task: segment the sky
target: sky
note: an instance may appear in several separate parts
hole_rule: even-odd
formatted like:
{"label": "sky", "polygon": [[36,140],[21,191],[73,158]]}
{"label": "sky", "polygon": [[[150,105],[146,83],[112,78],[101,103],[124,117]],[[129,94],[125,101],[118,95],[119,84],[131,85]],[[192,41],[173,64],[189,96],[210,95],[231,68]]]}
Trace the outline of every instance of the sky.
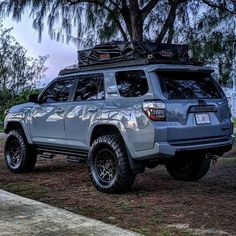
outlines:
{"label": "sky", "polygon": [[32,19],[25,14],[20,22],[13,21],[11,18],[7,18],[3,19],[3,24],[4,28],[9,28],[14,27],[11,33],[15,38],[27,51],[28,56],[35,57],[49,55],[49,57],[44,65],[48,68],[45,78],[41,81],[40,86],[44,86],[54,78],[58,75],[59,71],[66,66],[77,63],[77,49],[76,45],[72,43],[68,44],[55,41],[57,40],[51,40],[49,36],[47,31],[47,27],[45,27],[43,34],[42,40],[39,44],[38,39],[38,32],[32,28]]}

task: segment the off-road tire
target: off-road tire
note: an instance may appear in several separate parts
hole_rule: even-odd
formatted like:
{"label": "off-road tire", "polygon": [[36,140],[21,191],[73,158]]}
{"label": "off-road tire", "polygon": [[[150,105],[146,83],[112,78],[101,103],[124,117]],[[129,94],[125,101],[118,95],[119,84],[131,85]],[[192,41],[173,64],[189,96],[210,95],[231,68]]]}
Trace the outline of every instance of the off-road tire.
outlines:
{"label": "off-road tire", "polygon": [[[11,172],[16,173],[20,173],[29,172],[33,170],[35,166],[37,159],[37,154],[35,149],[33,146],[29,145],[25,136],[23,130],[19,129],[15,130],[10,131],[6,140],[5,145],[4,153],[5,161],[6,165]],[[14,165],[11,160],[12,160],[11,151],[12,145],[13,143],[18,145],[20,160],[18,164]]]}
{"label": "off-road tire", "polygon": [[203,156],[199,158],[182,158],[184,159],[177,158],[173,158],[166,166],[167,170],[172,177],[176,180],[193,182],[198,180],[204,177],[207,173],[210,167],[211,161],[210,159],[206,159],[205,156]]}
{"label": "off-road tire", "polygon": [[[123,140],[119,136],[115,135],[104,135],[94,140],[91,147],[88,158],[88,167],[91,180],[96,189],[102,192],[109,193],[122,193],[127,191],[131,189],[131,187],[135,180],[135,174],[131,170],[129,164],[128,156]],[[99,176],[99,166],[96,161],[100,154],[102,159],[106,152],[111,155],[114,160],[112,166],[114,170],[114,162],[115,164],[115,173],[113,179],[107,182],[101,179],[101,176]],[[106,156],[103,161],[106,161],[107,156]],[[109,155],[108,158],[109,160]]]}

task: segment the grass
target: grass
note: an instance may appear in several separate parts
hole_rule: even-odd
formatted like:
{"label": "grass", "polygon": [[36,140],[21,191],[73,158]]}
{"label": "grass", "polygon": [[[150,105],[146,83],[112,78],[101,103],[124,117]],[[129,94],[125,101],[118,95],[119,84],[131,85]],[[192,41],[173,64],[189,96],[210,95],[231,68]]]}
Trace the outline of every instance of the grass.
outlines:
{"label": "grass", "polygon": [[215,167],[212,166],[209,172],[203,179],[196,183],[190,183],[173,181],[164,168],[160,166],[153,170],[148,170],[144,173],[137,176],[135,183],[131,191],[127,193],[110,195],[98,192],[92,185],[88,173],[86,164],[82,164],[78,165],[66,162],[65,157],[58,156],[51,160],[43,159],[39,158],[36,168],[34,172],[17,175],[10,173],[5,166],[3,154],[3,148],[4,140],[0,138],[0,189],[68,210],[74,213],[86,216],[149,236],[155,235],[164,236],[189,236],[193,233],[180,228],[170,227],[174,224],[186,224],[191,226],[191,229],[213,229],[226,231],[233,235],[236,231],[236,225],[231,223],[236,221],[236,209],[235,211],[236,200],[235,196],[236,190],[236,143],[232,152],[225,159],[221,158]]}
{"label": "grass", "polygon": [[3,126],[0,126],[0,132],[3,132],[4,130]]}
{"label": "grass", "polygon": [[160,232],[160,236],[173,236],[173,235],[169,229],[167,228],[162,228]]}
{"label": "grass", "polygon": [[236,118],[233,118],[234,126],[236,129]]}

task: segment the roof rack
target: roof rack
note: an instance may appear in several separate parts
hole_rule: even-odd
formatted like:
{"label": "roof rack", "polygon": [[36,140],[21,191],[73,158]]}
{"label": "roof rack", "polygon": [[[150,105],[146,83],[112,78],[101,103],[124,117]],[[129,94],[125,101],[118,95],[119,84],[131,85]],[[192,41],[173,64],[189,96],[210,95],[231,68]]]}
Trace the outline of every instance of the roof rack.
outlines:
{"label": "roof rack", "polygon": [[84,66],[72,65],[60,71],[59,76],[75,73],[103,69],[115,68],[122,67],[126,67],[142,65],[155,64],[173,64],[192,65],[200,65],[200,66],[204,65],[204,63],[197,60],[199,59],[191,58],[190,59],[185,61],[169,59],[149,59],[145,58],[143,59],[130,60],[125,61],[110,63],[104,64],[100,64]]}

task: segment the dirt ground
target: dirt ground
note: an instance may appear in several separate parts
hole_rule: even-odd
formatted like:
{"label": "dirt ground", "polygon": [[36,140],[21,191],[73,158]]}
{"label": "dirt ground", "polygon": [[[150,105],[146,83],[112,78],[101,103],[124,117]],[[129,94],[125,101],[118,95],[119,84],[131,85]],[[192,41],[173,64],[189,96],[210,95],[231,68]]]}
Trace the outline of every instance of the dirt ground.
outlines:
{"label": "dirt ground", "polygon": [[106,195],[95,190],[90,182],[86,166],[85,164],[75,164],[69,163],[62,156],[56,157],[52,160],[39,159],[35,171],[29,174],[23,174],[19,175],[10,173],[6,168],[3,159],[3,140],[0,140],[0,188],[13,193],[36,200],[86,216],[96,219],[147,235],[155,235],[166,236],[175,235],[179,236],[192,235],[236,235],[236,145],[232,152],[227,155],[227,158],[219,160],[216,166],[212,166],[210,171],[205,178],[198,182],[194,183],[178,182],[173,180],[162,165],[137,176],[135,183],[131,192],[121,195]]}

